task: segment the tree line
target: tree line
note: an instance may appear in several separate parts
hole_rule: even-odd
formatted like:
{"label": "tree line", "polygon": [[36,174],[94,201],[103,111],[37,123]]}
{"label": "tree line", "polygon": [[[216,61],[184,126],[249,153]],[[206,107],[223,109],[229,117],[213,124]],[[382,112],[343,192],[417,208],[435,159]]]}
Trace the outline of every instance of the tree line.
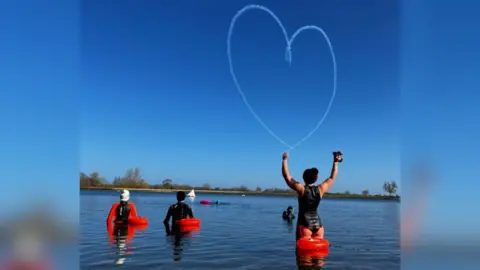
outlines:
{"label": "tree line", "polygon": [[[227,188],[213,187],[210,184],[206,183],[200,186],[193,186],[185,184],[174,183],[173,180],[168,178],[163,180],[162,183],[156,184],[149,184],[143,177],[139,168],[132,168],[127,170],[123,176],[116,176],[111,183],[97,172],[93,172],[89,174],[80,172],[80,189],[99,188],[119,188],[134,189],[139,188],[143,189],[180,190],[202,190],[225,191],[232,191],[249,193],[253,192],[271,194],[290,194],[294,195],[294,191],[290,189],[284,189],[274,188],[262,189],[261,187],[257,187],[253,190],[243,185],[236,187]],[[397,185],[395,181],[386,181],[383,186],[383,190],[391,196],[397,193]],[[361,194],[353,194],[348,191],[341,193],[329,193],[329,195],[366,196],[371,196],[368,190],[363,190]],[[378,194],[374,196],[379,196]]]}

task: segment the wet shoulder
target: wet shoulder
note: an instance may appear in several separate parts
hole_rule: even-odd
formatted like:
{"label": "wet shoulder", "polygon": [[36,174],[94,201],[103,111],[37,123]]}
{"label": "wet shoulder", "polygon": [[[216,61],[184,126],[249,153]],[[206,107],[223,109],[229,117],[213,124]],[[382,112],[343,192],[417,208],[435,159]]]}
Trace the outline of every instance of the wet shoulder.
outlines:
{"label": "wet shoulder", "polygon": [[190,208],[190,205],[186,204],[188,203],[181,202],[182,207],[186,208]]}
{"label": "wet shoulder", "polygon": [[320,189],[318,185],[305,185],[305,188],[304,195],[311,196],[316,196],[320,195]]}

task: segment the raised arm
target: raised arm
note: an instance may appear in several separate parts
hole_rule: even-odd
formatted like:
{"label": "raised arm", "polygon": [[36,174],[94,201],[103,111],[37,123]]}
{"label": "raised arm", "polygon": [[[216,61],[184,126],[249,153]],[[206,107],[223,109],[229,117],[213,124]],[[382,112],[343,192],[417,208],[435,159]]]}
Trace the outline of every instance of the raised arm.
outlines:
{"label": "raised arm", "polygon": [[303,191],[303,185],[302,185],[293,179],[290,174],[288,168],[288,163],[287,161],[288,157],[288,153],[284,153],[283,155],[282,166],[282,175],[286,183],[290,188],[298,193],[304,192]]}
{"label": "raised arm", "polygon": [[329,178],[328,178],[319,186],[322,197],[323,195],[323,194],[327,193],[330,188],[335,180],[337,176],[338,168],[338,164],[343,161],[343,157],[341,152],[333,152],[334,156],[333,163],[331,171]]}

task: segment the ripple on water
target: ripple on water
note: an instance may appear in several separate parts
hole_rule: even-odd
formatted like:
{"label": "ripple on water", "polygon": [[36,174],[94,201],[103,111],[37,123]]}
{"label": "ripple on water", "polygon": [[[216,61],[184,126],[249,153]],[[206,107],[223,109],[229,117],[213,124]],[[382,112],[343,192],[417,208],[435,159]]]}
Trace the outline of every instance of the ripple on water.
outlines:
{"label": "ripple on water", "polygon": [[[280,216],[284,208],[295,203],[294,198],[282,197],[246,197],[218,195],[215,197],[232,204],[219,206],[202,206],[197,203],[192,204],[195,216],[202,220],[202,228],[191,237],[177,241],[172,237],[167,237],[162,224],[166,209],[174,198],[171,194],[156,194],[136,192],[132,196],[140,214],[149,218],[149,227],[144,231],[135,231],[135,237],[123,249],[117,245],[110,243],[105,227],[105,219],[110,206],[118,197],[108,192],[81,192],[80,260],[82,269],[117,269],[115,261],[124,260],[125,267],[133,269],[266,269],[297,269],[297,260],[295,253],[295,228],[282,220]],[[357,200],[331,200],[325,199],[320,208],[321,217],[326,229],[326,237],[331,243],[330,255],[325,259],[326,269],[400,269],[399,227],[398,208],[399,204],[392,202],[364,202]],[[303,260],[308,264],[313,262],[308,259]]]}

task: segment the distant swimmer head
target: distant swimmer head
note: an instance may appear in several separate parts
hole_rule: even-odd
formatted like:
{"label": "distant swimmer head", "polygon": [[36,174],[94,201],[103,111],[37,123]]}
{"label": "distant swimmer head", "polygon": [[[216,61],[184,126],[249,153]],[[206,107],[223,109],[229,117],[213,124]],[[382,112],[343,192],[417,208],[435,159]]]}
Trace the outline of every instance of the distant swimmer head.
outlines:
{"label": "distant swimmer head", "polygon": [[121,191],[120,198],[121,201],[125,202],[129,201],[130,197],[130,194],[128,190],[125,189]]}
{"label": "distant swimmer head", "polygon": [[220,202],[221,201],[217,200],[216,199],[215,204],[219,204]]}
{"label": "distant swimmer head", "polygon": [[318,177],[318,173],[319,173],[318,169],[314,167],[315,168],[310,168],[305,170],[303,174],[303,178],[304,182],[308,185],[313,184],[317,181]]}
{"label": "distant swimmer head", "polygon": [[177,201],[184,201],[186,197],[186,193],[183,191],[178,191],[176,197],[177,197]]}
{"label": "distant swimmer head", "polygon": [[293,212],[293,206],[288,206],[287,208],[287,212]]}

